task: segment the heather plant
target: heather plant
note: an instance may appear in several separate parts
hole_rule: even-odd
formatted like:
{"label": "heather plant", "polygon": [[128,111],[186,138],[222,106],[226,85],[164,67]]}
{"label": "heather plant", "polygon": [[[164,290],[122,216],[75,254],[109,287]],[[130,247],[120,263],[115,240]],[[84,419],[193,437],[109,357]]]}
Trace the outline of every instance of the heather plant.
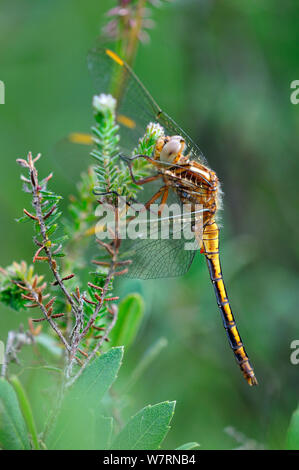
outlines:
{"label": "heather plant", "polygon": [[[25,172],[21,176],[24,192],[31,196],[31,209],[23,209],[23,216],[18,219],[18,223],[31,222],[33,226],[35,251],[30,266],[24,261],[13,263],[1,271],[0,300],[14,310],[39,312],[28,319],[28,327],[9,332],[1,373],[0,394],[4,411],[1,427],[1,445],[5,448],[99,448],[127,448],[156,448],[161,442],[166,433],[174,411],[175,402],[165,402],[142,410],[113,436],[113,416],[107,416],[107,407],[100,402],[115,380],[122,361],[124,346],[129,347],[138,332],[144,309],[143,302],[139,295],[131,294],[120,301],[113,293],[115,278],[127,273],[131,260],[118,260],[121,240],[115,235],[109,244],[98,239],[99,257],[92,261],[94,268],[84,282],[84,254],[95,230],[95,210],[97,205],[111,200],[115,193],[123,195],[136,195],[137,187],[132,181],[128,167],[118,156],[118,127],[115,120],[116,102],[111,95],[94,96],[93,103],[95,125],[92,130],[95,146],[91,154],[96,163],[82,176],[77,195],[71,199],[66,223],[59,206],[62,198],[49,188],[53,173],[41,179],[37,167],[40,155],[33,157],[30,151],[26,159],[16,160]],[[41,345],[56,347],[60,353],[54,366],[59,370],[57,385],[57,396],[47,417],[44,431],[38,437],[28,399],[19,379],[9,373],[11,362],[17,362],[21,347]],[[155,141],[159,136],[160,128],[150,124],[145,135],[136,145],[145,152],[151,152]],[[145,426],[145,440],[130,443],[126,440],[134,427]],[[47,265],[50,276],[40,275],[38,266]],[[161,347],[161,341],[155,348],[148,357],[154,358]],[[159,433],[152,429],[152,420],[159,421]],[[9,426],[11,412],[16,422],[16,429]],[[82,426],[92,431],[85,433],[86,440],[82,439]],[[111,396],[108,408],[117,406]],[[101,261],[101,252],[106,252],[105,261]],[[148,362],[145,356],[138,369]],[[99,199],[97,193],[107,194]],[[117,325],[115,335],[111,334]],[[79,252],[79,262],[75,254]]]}
{"label": "heather plant", "polygon": [[[31,261],[14,262],[0,270],[0,301],[22,315],[30,311],[30,317],[21,321],[18,329],[9,331],[2,359],[0,386],[0,448],[7,449],[158,449],[168,431],[176,403],[168,401],[144,407],[125,423],[122,417],[127,395],[132,386],[167,344],[165,338],[158,338],[151,348],[144,353],[132,374],[130,381],[120,386],[114,385],[123,360],[124,348],[128,349],[134,341],[143,318],[144,302],[139,294],[131,293],[121,299],[114,293],[116,280],[127,273],[132,260],[118,258],[122,241],[115,231],[110,244],[95,236],[98,229],[96,212],[97,206],[109,203],[118,217],[117,195],[134,200],[141,188],[132,181],[131,169],[119,156],[119,130],[116,120],[116,100],[110,95],[100,94],[93,97],[94,125],[92,129],[93,148],[91,155],[94,163],[87,164],[86,172],[81,175],[76,194],[72,195],[66,213],[62,208],[62,196],[52,191],[53,173],[40,177],[38,166],[41,155],[33,156],[30,151],[26,158],[16,159],[22,170],[21,179],[25,196],[23,213],[17,223],[32,223],[34,250]],[[118,6],[107,14],[110,19],[103,33],[113,38],[132,64],[138,41],[145,38],[145,29],[151,26],[144,1],[120,1]],[[46,386],[50,391],[50,399],[39,396],[37,405],[32,403],[21,378],[27,367],[33,368],[38,376],[41,371],[49,371]],[[141,153],[150,156],[163,129],[150,122],[144,136],[137,141],[132,156]],[[135,160],[132,166],[137,177],[145,176],[148,170],[146,161]],[[31,347],[33,360],[25,365],[22,352]],[[197,443],[188,443],[181,448],[188,449],[196,447]],[[47,410],[41,415],[35,416],[36,408]]]}

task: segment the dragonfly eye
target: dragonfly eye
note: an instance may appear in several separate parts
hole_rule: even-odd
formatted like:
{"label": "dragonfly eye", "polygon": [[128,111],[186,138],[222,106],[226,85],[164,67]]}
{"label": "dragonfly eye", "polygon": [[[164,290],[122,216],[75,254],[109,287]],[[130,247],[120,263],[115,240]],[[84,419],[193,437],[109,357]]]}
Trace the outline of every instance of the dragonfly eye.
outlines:
{"label": "dragonfly eye", "polygon": [[178,154],[181,150],[181,144],[180,140],[176,135],[175,137],[170,139],[168,143],[166,143],[160,153],[160,160],[166,162],[172,162],[176,158]]}

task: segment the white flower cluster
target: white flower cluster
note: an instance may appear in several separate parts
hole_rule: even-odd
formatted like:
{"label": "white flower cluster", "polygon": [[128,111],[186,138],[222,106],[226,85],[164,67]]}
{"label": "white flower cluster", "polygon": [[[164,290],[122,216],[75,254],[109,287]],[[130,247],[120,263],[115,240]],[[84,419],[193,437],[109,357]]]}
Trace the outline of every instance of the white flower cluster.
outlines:
{"label": "white flower cluster", "polygon": [[99,95],[94,95],[93,98],[92,104],[95,111],[100,112],[110,111],[110,112],[114,113],[116,108],[116,101],[114,97],[112,95],[108,94],[103,94],[103,93]]}
{"label": "white flower cluster", "polygon": [[146,135],[154,135],[158,138],[157,139],[164,136],[164,128],[159,124],[150,122],[147,127],[146,130]]}

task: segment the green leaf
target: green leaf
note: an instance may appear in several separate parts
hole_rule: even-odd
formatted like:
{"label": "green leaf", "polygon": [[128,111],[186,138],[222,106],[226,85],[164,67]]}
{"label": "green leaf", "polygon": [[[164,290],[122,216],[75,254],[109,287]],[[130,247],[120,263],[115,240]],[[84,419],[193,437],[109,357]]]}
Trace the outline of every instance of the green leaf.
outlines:
{"label": "green leaf", "polygon": [[46,196],[46,198],[54,198],[58,200],[61,200],[62,198],[62,196],[54,194],[53,192],[44,190],[40,190],[40,193],[44,196]]}
{"label": "green leaf", "polygon": [[292,415],[289,427],[287,433],[287,437],[286,448],[289,450],[299,450],[299,406],[294,412]]}
{"label": "green leaf", "polygon": [[25,450],[30,449],[30,445],[25,424],[19,405],[16,394],[12,386],[4,379],[0,379],[0,445],[3,449],[10,450]]}
{"label": "green leaf", "polygon": [[29,220],[33,221],[27,216],[23,216],[14,220],[19,223],[25,223],[31,221]]}
{"label": "green leaf", "polygon": [[197,442],[190,442],[186,443],[175,449],[178,450],[189,450],[196,449],[194,448],[200,447],[200,443],[199,445]]}
{"label": "green leaf", "polygon": [[30,403],[27,396],[25,391],[20,381],[16,376],[11,376],[10,381],[14,388],[16,392],[19,402],[22,413],[28,430],[31,435],[33,446],[35,450],[39,450],[39,445],[36,427]]}
{"label": "green leaf", "polygon": [[170,427],[169,425],[174,413],[175,403],[166,401],[153,406],[149,405],[141,410],[134,416],[129,421],[120,433],[116,437],[111,447],[114,450],[154,450],[159,448],[167,433]]}
{"label": "green leaf", "polygon": [[71,392],[72,396],[81,396],[83,393],[84,399],[88,396],[88,403],[90,407],[92,407],[100,403],[100,401],[116,379],[123,357],[123,347],[115,347],[98,357],[87,367],[74,385]]}
{"label": "green leaf", "polygon": [[134,340],[138,332],[144,312],[144,302],[142,298],[139,294],[129,294],[119,305],[119,309],[118,318],[116,324],[113,329],[110,335],[111,343],[114,346],[125,346],[126,348],[130,346]]}
{"label": "green leaf", "polygon": [[53,224],[47,231],[46,233],[47,237],[48,237],[54,233],[57,229],[58,225],[57,224]]}
{"label": "green leaf", "polygon": [[12,309],[16,311],[19,311],[26,308],[25,305],[28,301],[29,300],[23,298],[22,295],[23,291],[16,286],[15,284],[11,283],[7,284],[9,285],[0,286],[0,302],[1,302]]}
{"label": "green leaf", "polygon": [[54,210],[52,214],[46,219],[47,226],[51,225],[58,221],[58,220],[62,215],[62,211],[58,212],[57,208],[56,210]]}
{"label": "green leaf", "polygon": [[95,423],[94,446],[94,450],[106,450],[110,448],[111,443],[113,428],[113,418],[111,417],[100,416],[96,416]]}
{"label": "green leaf", "polygon": [[123,355],[123,348],[112,348],[106,353],[100,356],[93,361],[91,365],[86,368],[67,394],[65,396],[55,424],[47,441],[47,447],[50,449],[76,449],[78,450],[94,448],[95,443],[102,446],[103,438],[99,433],[97,423],[104,413],[101,407],[101,400],[116,378],[120,367]]}

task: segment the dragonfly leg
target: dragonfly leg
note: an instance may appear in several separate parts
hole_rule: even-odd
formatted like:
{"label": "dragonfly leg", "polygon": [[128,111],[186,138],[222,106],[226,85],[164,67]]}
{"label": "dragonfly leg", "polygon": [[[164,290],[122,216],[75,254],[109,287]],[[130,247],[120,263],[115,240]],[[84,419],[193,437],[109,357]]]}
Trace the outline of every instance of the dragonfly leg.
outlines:
{"label": "dragonfly leg", "polygon": [[126,159],[125,160],[128,166],[130,174],[131,177],[133,182],[138,185],[142,185],[147,183],[150,182],[154,181],[162,176],[160,173],[155,175],[151,176],[138,180],[135,179],[135,177],[133,173],[131,162],[133,160],[137,158],[135,157],[143,157],[143,155],[139,156],[136,156],[131,159],[130,160]]}
{"label": "dragonfly leg", "polygon": [[137,154],[139,155],[135,155],[131,158],[126,158],[122,156],[120,157],[128,163],[129,162],[130,164],[130,162],[140,158],[144,158],[145,159],[150,163],[151,163],[156,166],[159,167],[159,162],[151,157],[147,155],[141,154]]}
{"label": "dragonfly leg", "polygon": [[130,168],[130,172],[132,179],[133,182],[138,185],[142,185],[156,180],[160,178],[163,175],[159,174],[147,177],[142,179],[136,180]]}
{"label": "dragonfly leg", "polygon": [[[145,210],[149,210],[150,206],[160,197],[162,196],[162,202],[164,197],[165,199],[165,194],[166,192],[168,197],[168,188],[167,186],[163,186],[151,197],[149,201],[148,201],[144,204],[144,208],[139,211],[139,214],[145,211]],[[134,219],[135,219],[136,216],[132,216],[126,221],[129,222]],[[161,205],[160,204],[158,214],[161,215],[160,213],[160,209]],[[165,204],[167,197],[166,198],[163,205],[165,205]],[[163,209],[164,208],[162,208],[161,213]]]}
{"label": "dragonfly leg", "polygon": [[153,203],[160,197],[162,196],[161,203],[159,207],[158,214],[161,215],[161,213],[163,209],[163,207],[161,211],[161,207],[162,205],[164,206],[166,202],[168,195],[169,189],[167,186],[163,186],[152,196],[150,200],[145,203],[145,209],[148,210]]}
{"label": "dragonfly leg", "polygon": [[224,283],[220,261],[219,252],[219,229],[216,223],[213,220],[205,226],[204,230],[202,243],[203,247],[202,251],[205,255],[210,275],[214,288],[218,306],[221,313],[225,330],[226,330],[230,345],[233,351],[238,364],[243,374],[249,385],[257,385],[257,380],[253,369],[251,365],[236,325]]}
{"label": "dragonfly leg", "polygon": [[[131,202],[127,201],[125,197],[120,194],[116,191],[112,191],[100,192],[93,191],[94,194],[98,196],[105,196],[112,195],[112,194],[116,196],[120,199],[124,200],[125,204],[129,207],[131,207]],[[132,199],[132,200],[135,204],[137,202]]]}
{"label": "dragonfly leg", "polygon": [[161,201],[158,212],[158,216],[160,217],[162,213],[168,198],[169,192],[169,188],[170,187],[166,186],[162,195]]}

